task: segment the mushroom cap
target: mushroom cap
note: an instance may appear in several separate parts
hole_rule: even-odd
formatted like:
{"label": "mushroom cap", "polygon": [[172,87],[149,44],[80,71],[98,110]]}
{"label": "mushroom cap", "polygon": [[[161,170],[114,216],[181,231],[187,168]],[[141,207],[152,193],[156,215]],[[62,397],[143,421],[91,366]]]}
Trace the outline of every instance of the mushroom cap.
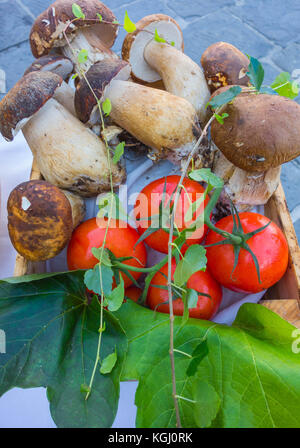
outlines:
{"label": "mushroom cap", "polygon": [[[278,166],[295,158],[300,155],[300,127],[296,124],[300,123],[300,106],[293,100],[277,95],[248,93],[242,92],[234,101],[226,106],[225,110],[229,115],[224,121],[223,125],[214,119],[211,128],[212,140],[229,161],[237,167],[249,172],[262,172]],[[228,88],[219,89],[216,93],[220,93]]]}
{"label": "mushroom cap", "polygon": [[47,55],[41,57],[37,59],[28,67],[23,76],[27,75],[29,73],[36,71],[49,71],[56,74],[60,76],[65,80],[73,72],[74,66],[73,62],[68,58],[64,56],[60,55],[51,54]]}
{"label": "mushroom cap", "polygon": [[90,122],[92,124],[96,124],[99,117],[97,101],[94,95],[95,94],[100,101],[102,100],[106,88],[112,80],[116,79],[128,81],[130,74],[130,65],[125,61],[118,59],[106,59],[96,63],[87,71],[86,76],[94,92],[93,93],[83,77],[77,85],[75,96],[75,107],[78,118],[84,123]]}
{"label": "mushroom cap", "polygon": [[174,47],[182,51],[184,48],[183,35],[178,23],[172,18],[167,15],[161,14],[154,14],[146,16],[136,23],[136,31],[127,34],[124,40],[122,48],[122,58],[130,63],[132,68],[132,77],[139,82],[153,83],[161,79],[161,77],[146,61],[144,57],[144,50],[147,44],[152,40],[156,28],[159,35],[164,38],[167,42],[174,42]]}
{"label": "mushroom cap", "polygon": [[204,52],[201,58],[201,62],[207,82],[211,92],[213,92],[219,88],[228,85],[235,85],[248,86],[249,82],[249,78],[246,74],[248,70],[249,60],[243,53],[234,46],[225,42],[217,42],[208,47]]}
{"label": "mushroom cap", "polygon": [[85,204],[84,199],[77,194],[74,193],[67,190],[61,190],[65,195],[69,201],[71,206],[72,212],[73,227],[76,228],[80,223],[84,221],[85,216],[86,212],[86,208]]}
{"label": "mushroom cap", "polygon": [[70,202],[64,194],[59,188],[45,181],[37,180],[33,180],[19,184],[11,193],[7,202],[8,218],[8,228],[11,241],[18,253],[28,260],[35,261],[43,261],[54,257],[65,247],[71,236],[73,228],[72,213]]}
{"label": "mushroom cap", "polygon": [[[67,44],[64,38],[63,33],[66,27],[75,17],[72,11],[72,6],[75,0],[56,0],[41,14],[37,18],[34,23],[30,33],[30,42],[32,52],[35,58],[48,54],[53,47],[61,47]],[[95,26],[95,31],[101,39],[105,45],[109,48],[113,45],[118,33],[118,26],[112,24],[100,23],[97,13],[101,15],[104,22],[114,22],[116,18],[110,9],[101,2],[97,0],[79,0],[75,2],[81,7],[86,19],[79,19],[74,22],[67,28],[66,33],[70,35],[77,32],[81,28],[91,26]]]}
{"label": "mushroom cap", "polygon": [[51,72],[36,71],[23,76],[1,101],[0,104],[0,132],[7,141],[12,141],[17,133],[36,112],[40,110],[47,101],[52,98],[55,92],[61,85],[63,81],[60,76]]}

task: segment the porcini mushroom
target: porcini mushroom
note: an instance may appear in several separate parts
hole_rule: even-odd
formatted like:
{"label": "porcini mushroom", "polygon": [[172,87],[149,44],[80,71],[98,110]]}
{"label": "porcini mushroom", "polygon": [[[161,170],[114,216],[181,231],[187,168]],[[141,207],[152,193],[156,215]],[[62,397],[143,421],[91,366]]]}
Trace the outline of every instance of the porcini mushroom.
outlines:
{"label": "porcini mushroom", "polygon": [[114,185],[119,185],[124,178],[124,169],[118,165],[111,164],[111,169],[107,156],[107,151],[103,142],[90,130],[53,98],[55,92],[62,82],[62,78],[50,72],[32,72],[23,77],[0,102],[0,132],[10,142],[21,128],[25,138],[35,157],[40,170],[44,178],[55,185],[78,193],[83,196],[89,197],[110,189],[110,168],[112,175]]}
{"label": "porcini mushroom", "polygon": [[[109,99],[112,105],[110,116],[115,123],[127,131],[147,146],[152,148],[157,158],[168,158],[176,164],[186,157],[194,145],[200,133],[195,109],[187,100],[173,95],[167,92],[126,81],[130,74],[130,67],[127,62],[119,60],[106,60],[95,64],[86,74],[88,80],[100,102]],[[97,107],[97,102],[94,96],[90,94],[87,82],[83,78],[78,85],[75,96],[75,107],[79,118],[85,123],[89,122],[95,124],[99,118]]]}
{"label": "porcini mushroom", "polygon": [[74,69],[74,65],[72,61],[68,58],[61,55],[50,54],[50,55],[43,56],[33,62],[27,69],[23,75],[36,71],[50,71],[62,77],[63,81],[60,87],[56,89],[53,97],[74,115],[76,115],[74,105],[74,100],[75,92],[65,81],[70,75]]}
{"label": "porcini mushroom", "polygon": [[11,192],[7,202],[8,218],[8,230],[11,241],[18,253],[28,260],[33,261],[44,261],[54,257],[66,246],[72,234],[73,226],[71,205],[64,193],[57,187],[47,182],[39,180],[32,180],[20,184]]}
{"label": "porcini mushroom", "polygon": [[[78,0],[77,3],[81,8],[86,18],[81,18],[74,21],[75,17],[72,10],[74,0],[56,0],[36,19],[31,30],[30,37],[30,42],[33,55],[38,58],[47,54],[54,48],[61,50],[63,54],[73,60],[77,72],[80,73],[80,67],[86,70],[94,63],[108,57],[110,58],[117,57],[110,49],[116,38],[118,31],[118,25],[112,23],[117,19],[110,9],[101,2],[97,0]],[[86,50],[87,60],[80,64],[74,54],[78,54],[82,49]],[[69,47],[64,35],[65,31],[71,44],[72,48]],[[98,14],[103,18],[101,23]]]}
{"label": "porcini mushroom", "polygon": [[[137,28],[134,32],[128,33],[124,41],[122,49],[122,57],[131,64],[133,79],[147,83],[153,83],[162,79],[166,90],[173,94],[186,99],[193,105],[201,122],[205,121],[207,113],[206,105],[209,99],[210,94],[202,69],[193,60],[183,53],[183,39],[182,32],[177,22],[169,16],[162,14],[154,14],[145,17],[136,24]],[[156,29],[159,35],[169,43],[158,42],[154,40],[154,35]]]}
{"label": "porcini mushroom", "polygon": [[207,83],[210,89],[211,93],[220,88],[229,85],[233,85],[248,86],[249,82],[249,77],[245,74],[248,72],[249,58],[234,46],[225,42],[217,42],[208,47],[204,52],[201,58],[201,63]]}
{"label": "porcini mushroom", "polygon": [[[293,159],[300,155],[300,128],[294,124],[300,122],[300,106],[295,102],[282,96],[242,92],[234,101],[226,106],[225,111],[229,114],[222,125],[215,119],[211,127],[211,134],[213,142],[223,155],[219,155],[214,161],[214,172],[225,179],[225,188],[230,198],[241,208],[245,209],[254,205],[265,204],[276,189],[280,180],[280,165]],[[215,94],[221,93],[230,87],[225,87],[218,90]]]}
{"label": "porcini mushroom", "polygon": [[84,220],[86,212],[86,208],[85,203],[83,198],[76,194],[66,190],[61,190],[65,195],[69,201],[71,206],[72,211],[72,215],[73,227],[75,228]]}

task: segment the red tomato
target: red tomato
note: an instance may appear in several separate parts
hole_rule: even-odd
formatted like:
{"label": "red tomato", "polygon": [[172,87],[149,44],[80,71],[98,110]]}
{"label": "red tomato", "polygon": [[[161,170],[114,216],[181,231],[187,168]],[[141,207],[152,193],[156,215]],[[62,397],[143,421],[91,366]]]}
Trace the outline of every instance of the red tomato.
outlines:
{"label": "red tomato", "polygon": [[[180,179],[179,175],[172,175],[155,180],[146,186],[140,193],[137,198],[134,209],[134,215],[136,219],[137,227],[140,234],[143,234],[151,224],[151,220],[146,219],[159,214],[159,204],[161,203],[166,181],[166,188],[165,209],[169,201],[173,204],[175,195],[172,196],[173,201],[170,201],[171,195],[175,191]],[[201,198],[203,197],[204,189],[200,184],[195,181],[185,178],[183,182],[184,189],[181,190],[180,198],[178,204],[175,217],[175,223],[180,231],[192,225],[195,219],[199,217],[203,213],[204,209],[208,202],[208,198],[201,202]],[[168,246],[169,234],[160,228],[159,230],[153,233],[144,240],[150,247],[160,252],[168,253]],[[200,243],[204,238],[208,228],[204,224],[201,227],[194,231],[188,238],[184,249],[193,244]],[[197,212],[194,213],[191,220],[185,221],[186,214],[190,207],[190,203],[199,200],[199,206]]]}
{"label": "red tomato", "polygon": [[142,293],[142,291],[141,289],[136,287],[137,286],[131,286],[125,290],[125,297],[129,298],[130,299],[135,302],[138,302],[138,300]]}
{"label": "red tomato", "polygon": [[[74,231],[68,247],[67,256],[68,266],[70,270],[81,269],[92,269],[98,261],[92,254],[91,249],[95,247],[97,248],[101,247],[103,243],[107,225],[107,219],[92,218],[79,225]],[[105,248],[109,249],[116,257],[135,257],[123,263],[136,267],[145,267],[147,258],[146,250],[143,242],[134,247],[139,238],[137,231],[124,221],[111,220],[107,234]],[[124,274],[122,274],[125,288],[131,285],[132,281]],[[132,276],[136,279],[140,278],[140,273],[131,271]]]}
{"label": "red tomato", "polygon": [[[199,271],[193,274],[187,282],[187,287],[202,293],[210,295],[210,298],[199,294],[198,299],[197,306],[189,310],[189,316],[195,318],[208,320],[212,318],[216,313],[220,305],[222,298],[222,290],[220,286],[210,274],[207,269],[205,272]],[[153,278],[148,291],[147,299],[147,303],[152,310],[156,309],[158,311],[164,313],[169,313],[169,304],[157,306],[159,304],[168,301],[168,290],[157,288],[156,285],[167,286],[168,264],[166,264]],[[173,301],[173,309],[175,315],[183,315],[184,307],[182,300],[179,298]],[[174,274],[176,265],[174,258],[172,261],[172,278]]]}
{"label": "red tomato", "polygon": [[[250,238],[247,242],[249,246],[257,258],[260,270],[261,284],[259,282],[254,262],[250,253],[242,248],[240,252],[237,266],[233,274],[234,260],[234,253],[233,246],[229,244],[211,247],[207,247],[207,254],[208,266],[216,280],[226,287],[232,290],[242,292],[256,293],[268,288],[278,282],[285,272],[287,268],[288,260],[288,246],[285,237],[279,227],[273,221],[266,229]],[[251,232],[262,227],[268,223],[270,219],[260,214],[249,212],[239,213],[242,226],[245,233]],[[232,232],[233,226],[233,219],[231,215],[220,220],[215,226],[228,232]],[[207,245],[217,243],[225,238],[213,231],[209,231],[206,241]]]}

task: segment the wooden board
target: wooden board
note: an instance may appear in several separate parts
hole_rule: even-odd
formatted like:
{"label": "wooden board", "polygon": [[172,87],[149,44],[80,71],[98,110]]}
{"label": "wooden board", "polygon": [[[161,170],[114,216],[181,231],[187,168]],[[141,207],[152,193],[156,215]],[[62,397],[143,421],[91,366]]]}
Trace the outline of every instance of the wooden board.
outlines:
{"label": "wooden board", "polygon": [[[265,215],[277,223],[284,233],[288,243],[289,249],[289,262],[287,271],[283,278],[278,283],[268,290],[261,303],[294,325],[300,328],[300,250],[292,221],[287,205],[284,191],[281,183],[265,207]],[[35,263],[29,262],[19,255],[16,259],[14,275],[19,276],[27,274],[45,272],[45,263]],[[33,161],[32,169],[30,179],[42,179],[41,174],[35,161]]]}

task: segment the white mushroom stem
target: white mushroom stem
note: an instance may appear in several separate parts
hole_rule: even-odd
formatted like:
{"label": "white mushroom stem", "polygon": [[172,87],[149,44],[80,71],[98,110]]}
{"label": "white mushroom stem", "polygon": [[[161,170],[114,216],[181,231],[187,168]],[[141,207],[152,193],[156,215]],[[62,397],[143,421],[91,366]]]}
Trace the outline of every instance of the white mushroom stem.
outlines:
{"label": "white mushroom stem", "polygon": [[[81,69],[85,72],[95,63],[107,58],[119,58],[111,49],[107,47],[93,29],[95,27],[86,27],[69,36],[71,43],[71,49],[69,45],[63,46],[62,51],[64,55],[73,61],[75,67],[75,71],[80,75]],[[86,62],[79,63],[78,59],[78,55],[82,50],[86,50]]]}
{"label": "white mushroom stem", "polygon": [[184,99],[173,95],[164,91],[121,80],[113,80],[106,88],[104,92],[104,99],[109,98],[112,106],[110,116],[115,123],[127,131],[147,146],[155,150],[159,158],[168,158],[176,163],[186,156],[192,148],[198,136],[199,130],[195,125],[196,112],[192,105]]}
{"label": "white mushroom stem", "polygon": [[72,213],[73,225],[75,229],[83,220],[84,220],[86,211],[85,203],[83,198],[78,195],[66,190],[62,190],[65,195],[69,201],[72,209]]}
{"label": "white mushroom stem", "polygon": [[206,120],[207,112],[206,105],[210,97],[210,93],[202,69],[190,58],[179,50],[172,46],[165,43],[161,43],[151,40],[146,46],[144,52],[144,58],[149,65],[159,73],[168,92],[186,99],[193,105],[197,112],[199,119],[203,124]]}
{"label": "white mushroom stem", "polygon": [[[109,189],[109,170],[106,149],[104,143],[89,129],[54,99],[50,99],[43,107],[24,124],[23,129],[24,136],[33,153],[43,177],[48,181],[64,189],[68,189],[77,192],[83,196],[92,196]],[[120,168],[116,165],[112,165],[111,168],[114,181],[120,183],[123,176]]]}
{"label": "white mushroom stem", "polygon": [[56,90],[54,95],[53,98],[54,98],[68,110],[72,115],[76,116],[75,106],[74,103],[75,91],[64,81],[63,81],[60,87]]}
{"label": "white mushroom stem", "polygon": [[228,161],[222,153],[218,150],[215,158],[213,170],[215,174],[224,180],[224,189],[225,195],[230,198],[240,211],[244,211],[249,210],[255,206],[266,204],[279,185],[280,179],[281,165],[275,168],[271,168],[265,172],[251,173],[238,168]]}

